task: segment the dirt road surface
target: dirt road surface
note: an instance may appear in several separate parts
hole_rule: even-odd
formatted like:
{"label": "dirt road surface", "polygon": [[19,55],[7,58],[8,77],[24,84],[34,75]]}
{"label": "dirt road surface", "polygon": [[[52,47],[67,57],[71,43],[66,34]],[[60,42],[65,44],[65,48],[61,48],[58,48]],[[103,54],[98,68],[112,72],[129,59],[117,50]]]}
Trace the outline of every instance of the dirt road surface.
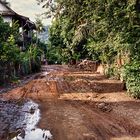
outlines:
{"label": "dirt road surface", "polygon": [[[21,87],[12,90],[5,94],[2,94],[1,97],[4,100],[11,100],[18,101],[23,100],[30,99],[37,103],[41,112],[41,118],[38,124],[38,127],[43,130],[50,130],[52,135],[51,139],[54,140],[140,140],[140,101],[133,99],[127,95],[125,91],[123,91],[125,85],[119,81],[115,80],[109,80],[103,75],[96,73],[85,71],[79,71],[71,69],[66,66],[43,66],[43,72],[37,76],[33,80]],[[34,138],[26,139],[25,138],[22,140],[35,140]],[[48,140],[42,137],[42,139],[37,140]]]}

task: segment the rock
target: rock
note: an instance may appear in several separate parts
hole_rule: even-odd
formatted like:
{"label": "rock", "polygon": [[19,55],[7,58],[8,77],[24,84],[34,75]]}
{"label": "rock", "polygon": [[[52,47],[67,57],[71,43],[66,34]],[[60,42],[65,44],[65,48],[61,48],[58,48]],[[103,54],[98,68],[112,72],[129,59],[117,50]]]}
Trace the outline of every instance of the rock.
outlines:
{"label": "rock", "polygon": [[96,106],[100,111],[104,112],[108,112],[112,111],[112,108],[110,104],[103,102],[101,103],[97,103]]}
{"label": "rock", "polygon": [[30,112],[30,114],[34,114],[35,110],[35,108],[31,107]]}
{"label": "rock", "polygon": [[107,105],[104,103],[100,103],[96,106],[100,109],[101,109],[105,107]]}
{"label": "rock", "polygon": [[79,65],[78,63],[77,68],[80,69],[87,71],[96,71],[97,69],[98,63],[95,61],[88,60],[83,60]]}

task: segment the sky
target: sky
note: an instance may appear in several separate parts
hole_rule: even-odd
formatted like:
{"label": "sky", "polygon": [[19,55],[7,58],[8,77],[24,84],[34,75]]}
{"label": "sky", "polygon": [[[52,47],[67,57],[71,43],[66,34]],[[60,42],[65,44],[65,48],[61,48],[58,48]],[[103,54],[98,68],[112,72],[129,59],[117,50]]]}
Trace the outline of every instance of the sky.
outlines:
{"label": "sky", "polygon": [[[41,8],[41,6],[39,5],[37,5],[37,1],[35,0],[6,0],[9,1],[11,4],[11,8],[16,12],[19,14],[21,14],[21,15],[29,17],[32,21],[35,21],[35,19],[37,15],[42,13],[45,12],[45,9]],[[43,24],[45,25],[49,25],[51,22],[51,20],[49,19],[45,20],[43,20]]]}

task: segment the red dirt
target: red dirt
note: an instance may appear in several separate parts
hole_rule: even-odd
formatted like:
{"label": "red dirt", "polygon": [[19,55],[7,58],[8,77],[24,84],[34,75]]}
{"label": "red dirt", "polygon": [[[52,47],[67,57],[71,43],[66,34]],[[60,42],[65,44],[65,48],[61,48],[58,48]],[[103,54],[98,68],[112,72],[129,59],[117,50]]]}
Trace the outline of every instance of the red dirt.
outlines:
{"label": "red dirt", "polygon": [[77,71],[69,69],[67,66],[47,66],[42,69],[48,72],[46,76],[43,74],[37,77],[33,80],[24,86],[19,88],[14,89],[7,93],[2,95],[3,98],[8,99],[18,99],[29,98],[35,100],[40,106],[42,116],[38,126],[43,129],[49,129],[53,136],[53,140],[140,140],[140,101],[130,98],[123,90],[124,84],[119,81],[106,79],[106,77],[102,75],[89,72]]}

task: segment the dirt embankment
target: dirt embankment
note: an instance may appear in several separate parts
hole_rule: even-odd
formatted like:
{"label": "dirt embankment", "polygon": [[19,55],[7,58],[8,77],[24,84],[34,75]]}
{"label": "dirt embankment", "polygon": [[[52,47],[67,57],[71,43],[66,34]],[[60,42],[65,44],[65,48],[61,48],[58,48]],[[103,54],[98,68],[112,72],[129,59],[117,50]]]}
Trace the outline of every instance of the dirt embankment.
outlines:
{"label": "dirt embankment", "polygon": [[40,105],[41,113],[41,119],[39,123],[39,127],[43,129],[49,129],[53,136],[53,140],[139,140],[140,138],[140,101],[129,98],[123,89],[124,84],[119,81],[115,80],[109,80],[104,76],[100,74],[96,74],[92,72],[79,71],[71,70],[65,66],[47,66],[43,68],[44,73],[33,80],[24,86],[16,89],[12,90],[3,96],[4,99],[17,99],[17,100],[29,98],[34,100]]}

